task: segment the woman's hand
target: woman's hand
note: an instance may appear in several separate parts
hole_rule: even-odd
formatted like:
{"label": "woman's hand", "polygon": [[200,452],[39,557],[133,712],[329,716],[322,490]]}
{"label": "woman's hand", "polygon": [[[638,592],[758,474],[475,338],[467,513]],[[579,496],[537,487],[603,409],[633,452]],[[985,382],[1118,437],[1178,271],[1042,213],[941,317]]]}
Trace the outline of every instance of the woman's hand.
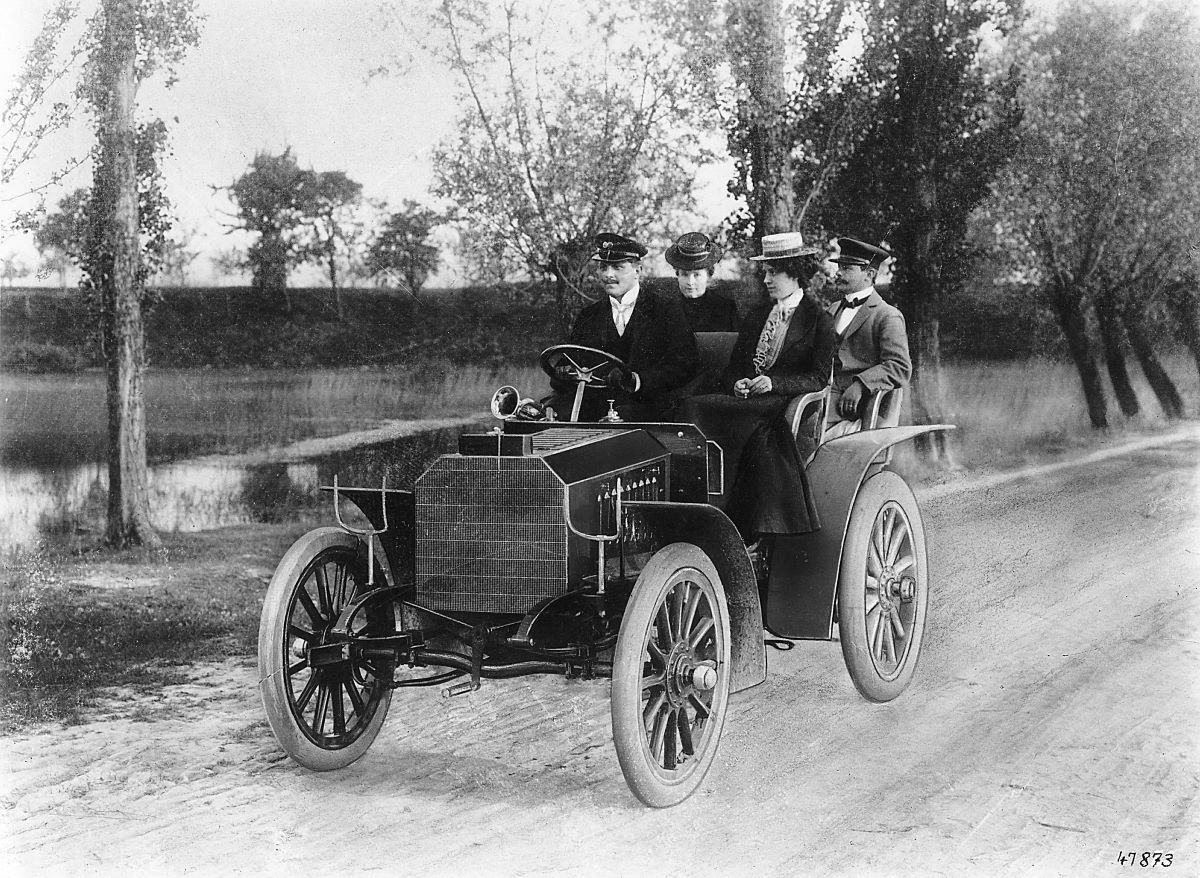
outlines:
{"label": "woman's hand", "polygon": [[734,383],[733,390],[735,397],[746,398],[767,393],[772,390],[772,382],[769,376],[762,375],[752,378],[743,378]]}
{"label": "woman's hand", "polygon": [[755,396],[765,394],[771,392],[773,385],[771,378],[766,375],[759,375],[749,380],[748,388],[749,396]]}

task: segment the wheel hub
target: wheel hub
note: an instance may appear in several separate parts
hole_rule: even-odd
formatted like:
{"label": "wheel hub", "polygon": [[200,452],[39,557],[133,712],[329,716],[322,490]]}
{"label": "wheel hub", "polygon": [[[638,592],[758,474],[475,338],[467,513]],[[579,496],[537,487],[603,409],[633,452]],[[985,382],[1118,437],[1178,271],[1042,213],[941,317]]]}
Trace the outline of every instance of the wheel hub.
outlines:
{"label": "wheel hub", "polygon": [[898,573],[892,566],[887,566],[881,572],[879,579],[879,598],[882,609],[888,611],[896,608],[898,603],[909,604],[915,599],[916,591],[916,579],[910,575]]}
{"label": "wheel hub", "polygon": [[665,680],[665,691],[670,704],[677,706],[685,702],[689,695],[695,691],[707,691],[715,688],[717,681],[717,670],[708,662],[697,662],[693,653],[686,641],[679,641],[667,656]]}

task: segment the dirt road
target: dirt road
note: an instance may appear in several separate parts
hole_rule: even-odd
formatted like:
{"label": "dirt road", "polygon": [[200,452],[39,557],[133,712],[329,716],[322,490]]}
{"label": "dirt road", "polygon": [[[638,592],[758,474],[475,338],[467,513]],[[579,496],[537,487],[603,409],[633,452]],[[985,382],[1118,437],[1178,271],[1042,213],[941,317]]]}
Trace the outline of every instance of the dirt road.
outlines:
{"label": "dirt road", "polygon": [[[870,705],[855,693],[835,642],[771,653],[768,682],[734,698],[716,763],[701,792],[674,810],[650,811],[638,805],[624,785],[610,740],[606,683],[543,678],[489,682],[477,693],[446,701],[435,691],[399,694],[374,749],[348,770],[322,776],[302,770],[281,755],[262,717],[252,659],[195,669],[193,681],[148,702],[115,695],[87,724],[0,741],[0,861],[8,874],[53,875],[700,875],[1102,876],[1141,872],[1200,875],[1200,432],[1069,466],[920,493],[934,574],[929,628],[917,680],[904,696],[887,706]],[[1141,852],[1171,853],[1170,866],[1141,866]],[[1118,865],[1119,853],[1135,852],[1138,865]]]}

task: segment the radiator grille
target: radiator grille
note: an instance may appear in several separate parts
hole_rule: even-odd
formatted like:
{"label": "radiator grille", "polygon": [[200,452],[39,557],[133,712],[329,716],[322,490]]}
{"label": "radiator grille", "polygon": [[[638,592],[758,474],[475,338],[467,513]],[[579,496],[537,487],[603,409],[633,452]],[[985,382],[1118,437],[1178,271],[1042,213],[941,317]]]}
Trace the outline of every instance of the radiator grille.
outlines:
{"label": "radiator grille", "polygon": [[442,456],[415,486],[416,520],[415,553],[418,599],[434,609],[465,612],[525,613],[540,599],[564,592],[568,578],[567,539],[563,516],[564,487],[540,458],[451,457]]}

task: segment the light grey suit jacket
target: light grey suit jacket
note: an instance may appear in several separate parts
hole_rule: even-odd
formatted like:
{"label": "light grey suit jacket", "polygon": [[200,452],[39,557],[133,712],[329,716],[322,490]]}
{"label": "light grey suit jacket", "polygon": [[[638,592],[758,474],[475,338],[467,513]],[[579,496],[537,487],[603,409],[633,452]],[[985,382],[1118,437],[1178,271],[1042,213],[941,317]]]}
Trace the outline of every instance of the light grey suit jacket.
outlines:
{"label": "light grey suit jacket", "polygon": [[[834,388],[839,394],[857,378],[870,392],[906,386],[911,376],[912,368],[904,317],[898,309],[884,301],[877,291],[872,290],[871,294],[863,305],[859,306],[847,328],[839,337],[838,350],[834,365]],[[827,310],[835,319],[839,303],[834,302]]]}

